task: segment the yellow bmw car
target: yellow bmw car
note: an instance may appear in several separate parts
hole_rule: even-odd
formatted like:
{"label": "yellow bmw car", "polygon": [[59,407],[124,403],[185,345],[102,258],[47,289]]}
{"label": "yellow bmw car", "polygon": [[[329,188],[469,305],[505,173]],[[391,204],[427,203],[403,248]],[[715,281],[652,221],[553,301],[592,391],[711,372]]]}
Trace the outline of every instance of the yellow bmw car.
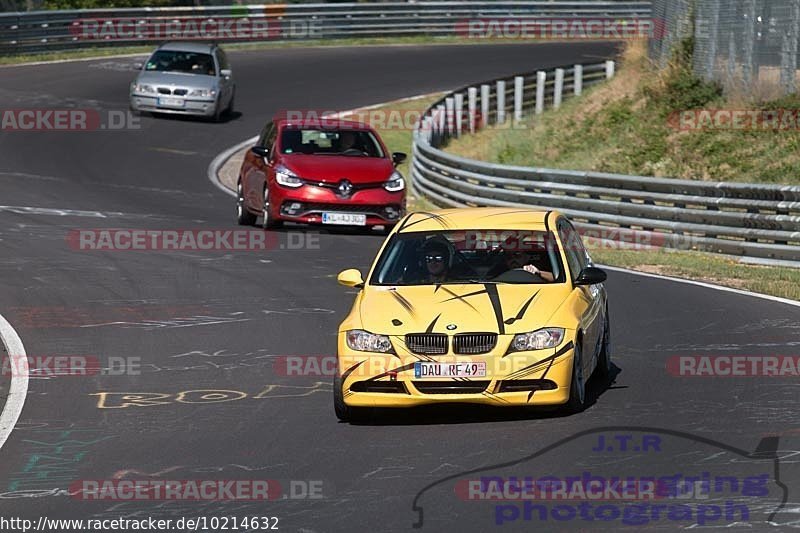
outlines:
{"label": "yellow bmw car", "polygon": [[338,277],[339,284],[359,289],[352,310],[340,326],[338,336],[338,371],[333,385],[335,413],[340,420],[348,420],[366,407],[405,407],[436,403],[471,403],[507,406],[561,405],[576,413],[586,407],[585,377],[596,371],[607,375],[611,369],[610,337],[605,272],[593,266],[579,235],[569,220],[558,212],[503,208],[467,208],[412,213],[399,222],[386,240],[365,279],[357,269],[344,270]]}

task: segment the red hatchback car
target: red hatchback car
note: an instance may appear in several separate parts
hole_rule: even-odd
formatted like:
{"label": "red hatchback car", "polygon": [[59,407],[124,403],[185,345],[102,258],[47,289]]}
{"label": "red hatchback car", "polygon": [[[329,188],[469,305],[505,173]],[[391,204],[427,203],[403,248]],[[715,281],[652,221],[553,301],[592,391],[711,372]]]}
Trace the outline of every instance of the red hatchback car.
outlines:
{"label": "red hatchback car", "polygon": [[406,182],[395,167],[406,159],[406,153],[389,154],[378,134],[369,125],[344,120],[326,121],[291,121],[278,118],[265,126],[256,145],[247,153],[240,171],[237,189],[237,216],[239,225],[254,225],[259,216],[263,217],[263,228],[268,229],[279,226],[285,221],[315,224],[373,227],[381,225],[388,232],[406,212]]}

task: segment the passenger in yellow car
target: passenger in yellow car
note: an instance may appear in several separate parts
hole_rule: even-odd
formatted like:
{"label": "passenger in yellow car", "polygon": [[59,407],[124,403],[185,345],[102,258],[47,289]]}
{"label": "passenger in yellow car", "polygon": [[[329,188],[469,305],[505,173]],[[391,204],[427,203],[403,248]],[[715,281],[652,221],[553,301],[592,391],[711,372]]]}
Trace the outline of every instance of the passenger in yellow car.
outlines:
{"label": "passenger in yellow car", "polygon": [[540,269],[537,265],[544,265],[548,263],[546,256],[541,253],[535,253],[525,250],[502,250],[502,260],[497,264],[488,272],[486,277],[490,280],[512,270],[521,269],[538,276],[547,282],[554,282],[555,278],[552,272]]}

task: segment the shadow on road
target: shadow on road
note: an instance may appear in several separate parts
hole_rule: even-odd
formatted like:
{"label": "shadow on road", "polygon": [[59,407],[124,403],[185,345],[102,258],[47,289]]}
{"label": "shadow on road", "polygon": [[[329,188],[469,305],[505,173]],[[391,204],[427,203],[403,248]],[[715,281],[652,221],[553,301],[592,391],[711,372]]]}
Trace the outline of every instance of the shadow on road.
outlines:
{"label": "shadow on road", "polygon": [[[371,409],[350,423],[354,425],[419,425],[480,423],[561,418],[581,415],[569,413],[558,407],[498,407],[468,404],[443,404],[403,409]],[[622,371],[618,366],[613,365],[611,375],[604,379],[594,374],[587,382],[587,410],[593,406],[603,394],[609,391],[628,388],[624,386],[614,386],[615,379]]]}

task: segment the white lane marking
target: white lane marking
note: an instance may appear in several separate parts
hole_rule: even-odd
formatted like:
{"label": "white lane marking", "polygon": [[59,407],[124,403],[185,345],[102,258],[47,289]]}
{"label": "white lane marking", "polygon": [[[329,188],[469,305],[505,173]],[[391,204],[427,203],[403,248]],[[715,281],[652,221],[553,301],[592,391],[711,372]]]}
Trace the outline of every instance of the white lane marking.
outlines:
{"label": "white lane marking", "polygon": [[0,65],[0,68],[13,68],[31,66],[47,65],[56,64],[76,62],[86,62],[104,59],[127,58],[141,57],[143,59],[147,59],[150,54],[146,52],[139,52],[137,53],[95,56],[82,58],[75,58],[55,60],[49,60],[12,64]]}
{"label": "white lane marking", "polygon": [[224,151],[215,157],[209,166],[207,172],[208,179],[218,188],[230,196],[236,197],[236,192],[230,189],[220,182],[218,173],[221,168],[227,161],[231,157],[236,153],[246,147],[252,144],[258,140],[259,136],[254,136]]}
{"label": "white lane marking", "polygon": [[155,219],[164,218],[157,215],[145,214],[137,214],[118,212],[110,212],[90,211],[66,209],[49,208],[26,206],[4,206],[0,205],[0,212],[7,212],[24,215],[66,216],[97,218],[112,218],[114,217]]}
{"label": "white lane marking", "polygon": [[162,147],[148,147],[147,150],[167,153],[171,154],[184,155],[188,156],[193,155],[197,155],[198,152]]}
{"label": "white lane marking", "polygon": [[104,213],[96,211],[88,211],[64,209],[43,208],[39,207],[19,206],[0,206],[0,212],[4,211],[19,214],[47,215],[88,217],[99,218],[107,218],[107,216],[120,216],[124,213]]}
{"label": "white lane marking", "polygon": [[800,307],[800,301],[797,301],[779,297],[763,294],[697,281],[636,271],[623,268],[615,267],[604,265],[597,265],[604,269],[626,273],[640,276],[693,285],[720,291],[733,293],[740,295],[748,296],[798,307]]}
{"label": "white lane marking", "polygon": [[[0,416],[0,450],[13,430],[21,414],[27,394],[29,379],[27,365],[15,365],[16,369],[12,374],[6,403]],[[20,338],[8,321],[0,314],[0,339],[9,357],[27,357],[24,347]]]}

